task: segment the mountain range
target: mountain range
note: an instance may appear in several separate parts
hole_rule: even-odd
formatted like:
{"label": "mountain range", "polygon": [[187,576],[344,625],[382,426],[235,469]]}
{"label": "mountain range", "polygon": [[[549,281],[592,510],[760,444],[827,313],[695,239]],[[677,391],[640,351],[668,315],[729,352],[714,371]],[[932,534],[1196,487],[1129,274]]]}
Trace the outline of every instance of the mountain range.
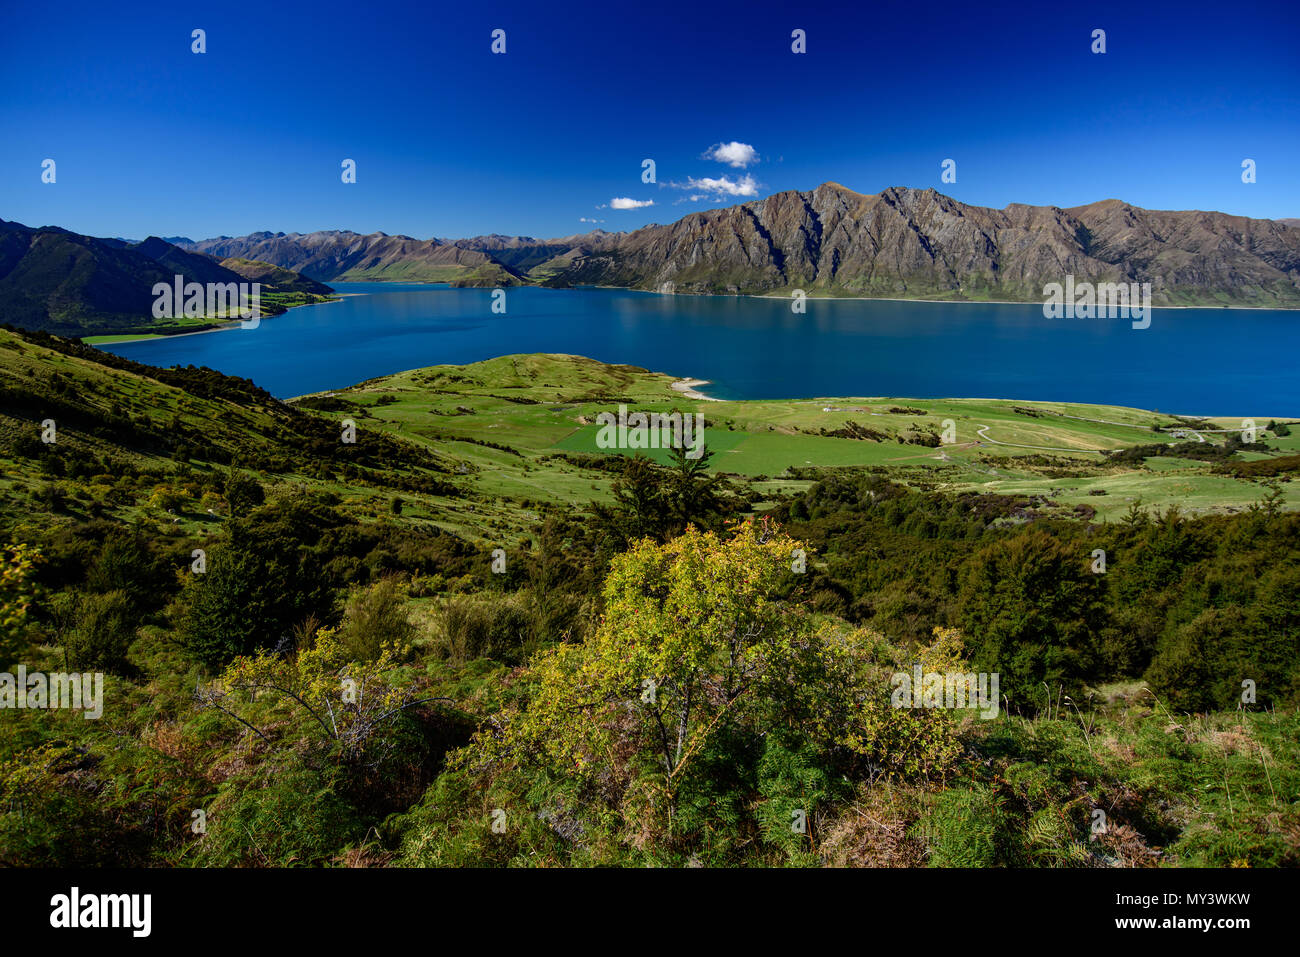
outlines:
{"label": "mountain range", "polygon": [[332,231],[304,234],[264,233],[199,241],[187,247],[217,256],[244,256],[281,265],[320,280],[385,279],[445,280],[473,286],[536,282],[554,286],[590,285],[627,287],[668,293],[787,294],[799,287],[812,295],[1041,302],[1044,284],[1072,275],[1079,281],[1150,282],[1155,305],[1300,306],[1300,224],[1293,220],[1260,220],[1214,212],[1148,210],[1114,199],[1071,208],[1012,204],[1001,210],[965,204],[930,189],[891,188],[870,196],[828,182],[812,191],[787,191],[736,206],[692,213],[669,225],[651,225],[629,233],[594,232],[546,240],[494,235],[451,241]]}
{"label": "mountain range", "polygon": [[[1042,302],[1044,285],[1065,280],[1151,283],[1152,304],[1300,307],[1300,221],[1253,219],[1216,212],[1148,210],[1114,199],[1068,208],[1012,204],[1001,210],[965,204],[930,189],[890,188],[871,196],[828,182],[810,191],[787,191],[735,206],[692,213],[672,223],[617,234],[601,230],[551,239],[493,234],[457,240],[331,230],[306,233],[264,232],[196,241],[151,237],[140,243],[83,236],[55,227],[32,228],[0,220],[0,322],[69,335],[140,331],[150,325],[153,284],[179,274],[198,282],[260,281],[272,295],[272,310],[329,293],[327,283],[366,280],[442,282],[487,287],[528,284],[564,287],[583,285],[627,287],[664,293],[789,295],[798,288],[813,296]],[[295,297],[276,304],[274,293]]]}
{"label": "mountain range", "polygon": [[966,205],[935,191],[893,188],[868,196],[830,182],[809,192],[786,191],[745,205],[688,215],[672,225],[650,227],[624,236],[611,247],[579,258],[561,275],[564,283],[629,286],[666,292],[784,293],[799,287],[812,294],[878,297],[1042,301],[1044,285],[1072,274],[1076,280],[1151,282],[1153,303],[1163,305],[1220,303],[1300,306],[1300,228],[1212,212],[1148,211],[1114,199],[1068,209],[1012,204],[1002,210]]}
{"label": "mountain range", "polygon": [[[0,322],[67,336],[143,332],[158,326],[152,315],[154,283],[172,284],[178,274],[188,283],[262,282],[263,312],[274,315],[299,302],[319,301],[333,291],[326,285],[273,264],[234,257],[223,260],[181,248],[155,236],[136,244],[122,239],[96,239],[56,227],[33,228],[0,219]],[[185,325],[189,331],[204,327],[202,322]]]}

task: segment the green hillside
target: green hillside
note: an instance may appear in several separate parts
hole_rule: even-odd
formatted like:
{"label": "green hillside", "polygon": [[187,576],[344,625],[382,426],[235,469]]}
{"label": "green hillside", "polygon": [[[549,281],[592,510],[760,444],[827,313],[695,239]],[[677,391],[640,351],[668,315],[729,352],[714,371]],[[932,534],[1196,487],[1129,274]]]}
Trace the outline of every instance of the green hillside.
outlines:
{"label": "green hillside", "polygon": [[221,284],[263,281],[261,316],[276,315],[295,305],[325,301],[330,288],[266,263],[239,262],[233,269],[206,255],[188,252],[153,236],[135,245],[83,236],[53,227],[35,229],[0,219],[0,323],[67,336],[164,334],[204,330],[233,320],[223,310],[211,315],[155,318],[153,289],[158,282],[171,286],[179,275],[185,283]]}
{"label": "green hillside", "polygon": [[[1194,422],[1140,410],[1103,406],[1002,400],[859,398],[721,402],[689,400],[673,389],[674,377],[630,367],[609,366],[574,356],[504,356],[465,367],[439,366],[372,380],[339,392],[337,397],[365,408],[377,428],[429,442],[466,462],[484,491],[564,503],[603,499],[611,479],[601,468],[583,468],[584,456],[613,454],[596,447],[596,415],[617,410],[620,401],[643,411],[703,412],[715,470],[731,474],[755,494],[766,497],[807,489],[827,468],[868,467],[918,487],[956,492],[977,491],[1033,498],[1036,514],[1085,514],[1109,521],[1123,516],[1135,504],[1158,509],[1175,503],[1191,513],[1233,512],[1251,506],[1262,494],[1257,480],[1222,474],[1226,444],[1248,414]],[[1258,451],[1231,452],[1233,461],[1252,455],[1281,460],[1300,451],[1300,433],[1279,437],[1266,429],[1271,419],[1258,414]],[[1131,462],[1113,454],[1138,446],[1180,447],[1185,440],[1202,447],[1198,459],[1153,454]],[[954,443],[940,444],[946,419],[955,427]],[[481,445],[484,440],[511,448],[517,455]],[[664,463],[666,451],[646,453]],[[1293,507],[1298,503],[1288,490],[1284,499]]]}
{"label": "green hillside", "polygon": [[[1290,866],[1300,865],[1300,525],[1288,482],[1300,456],[1284,422],[1242,444],[1239,418],[1186,423],[1140,410],[981,400],[830,399],[719,403],[684,397],[672,376],[570,356],[526,355],[407,372],[284,403],[250,382],[204,369],[152,369],[55,336],[0,329],[0,650],[32,672],[84,671],[105,676],[98,720],[64,708],[13,710],[0,725],[0,866]],[[704,413],[709,453],[696,462],[659,451],[649,459],[595,445],[594,416],[617,408]],[[980,713],[947,705],[900,708],[891,688],[919,662],[931,673],[998,675],[1000,688]]]}

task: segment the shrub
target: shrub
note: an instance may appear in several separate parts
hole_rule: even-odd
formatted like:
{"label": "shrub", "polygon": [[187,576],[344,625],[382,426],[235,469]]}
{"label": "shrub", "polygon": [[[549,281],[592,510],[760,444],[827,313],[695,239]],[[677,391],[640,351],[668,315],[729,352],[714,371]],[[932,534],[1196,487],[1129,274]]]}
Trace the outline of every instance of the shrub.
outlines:
{"label": "shrub", "polygon": [[70,666],[83,671],[101,671],[119,673],[129,670],[127,652],[136,634],[136,618],[125,593],[119,590],[105,593],[87,593],[78,600],[75,608],[73,625],[64,638]]}
{"label": "shrub", "polygon": [[369,587],[354,590],[346,603],[342,625],[339,630],[339,639],[348,657],[355,661],[374,661],[385,649],[403,655],[417,632],[407,617],[405,590],[397,576],[388,575]]}
{"label": "shrub", "polygon": [[179,629],[183,643],[201,660],[212,666],[220,666],[238,655],[286,643],[294,627],[313,614],[324,620],[332,613],[333,591],[316,552],[305,545],[304,538],[321,536],[320,517],[310,509],[290,509],[270,522],[259,512],[232,525],[230,539],[209,549],[206,573],[189,576],[179,602]]}
{"label": "shrub", "polygon": [[443,601],[436,618],[434,639],[436,652],[451,663],[459,665],[481,658],[489,658],[509,664],[521,664],[537,646],[537,632],[534,619],[522,595],[475,597],[454,594]]}
{"label": "shrub", "polygon": [[362,837],[354,812],[336,793],[339,789],[331,771],[317,771],[295,764],[265,766],[252,778],[227,782],[210,806],[206,832],[197,843],[199,865],[220,867],[249,866],[279,867],[326,864],[348,842]]}

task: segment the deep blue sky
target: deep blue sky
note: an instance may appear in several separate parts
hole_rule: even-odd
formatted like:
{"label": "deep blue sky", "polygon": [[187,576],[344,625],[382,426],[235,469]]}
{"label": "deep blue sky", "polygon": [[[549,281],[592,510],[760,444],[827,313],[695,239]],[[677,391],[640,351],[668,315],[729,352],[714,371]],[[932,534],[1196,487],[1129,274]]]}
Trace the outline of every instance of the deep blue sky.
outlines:
{"label": "deep blue sky", "polygon": [[[1012,202],[1069,206],[1115,197],[1152,208],[1213,209],[1259,217],[1300,217],[1300,3],[1173,3],[724,3],[321,3],[120,4],[75,0],[52,5],[6,2],[0,15],[0,218],[100,235],[237,235],[260,229],[295,231],[336,228],[450,238],[495,232],[545,237],[671,221],[717,201],[668,184],[751,175],[758,195],[835,180],[867,194],[894,185],[937,188],[965,202],[1000,207]],[[712,145],[734,141],[754,146],[759,161],[742,169],[701,157]],[[641,184],[641,160],[657,161],[659,186]],[[598,208],[617,197],[656,203],[641,209]],[[1247,156],[1258,162],[1258,182],[1242,184],[1240,164]],[[491,30],[507,30],[507,54],[490,54]],[[206,29],[208,53],[191,54],[191,29]],[[41,160],[57,160],[57,184],[40,183]],[[1090,53],[1092,29],[1107,30],[1107,54]],[[358,162],[358,183],[340,183],[342,159]],[[807,30],[808,54],[792,54],[790,32]],[[944,158],[957,160],[957,183],[939,182]]]}

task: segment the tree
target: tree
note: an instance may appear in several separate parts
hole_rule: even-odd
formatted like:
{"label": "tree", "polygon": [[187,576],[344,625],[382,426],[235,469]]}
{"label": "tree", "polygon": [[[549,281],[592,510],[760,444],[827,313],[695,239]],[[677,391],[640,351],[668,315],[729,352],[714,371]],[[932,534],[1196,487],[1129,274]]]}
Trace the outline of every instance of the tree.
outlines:
{"label": "tree", "polygon": [[265,502],[265,490],[257,480],[238,472],[231,470],[225,478],[223,492],[232,516],[244,514]]}
{"label": "tree", "polygon": [[1286,495],[1280,483],[1275,480],[1263,484],[1268,489],[1259,506],[1268,519],[1274,519],[1281,511],[1285,503]]}
{"label": "tree", "polygon": [[301,648],[292,656],[263,651],[254,656],[238,656],[211,687],[197,689],[196,698],[199,707],[214,709],[235,720],[270,744],[272,739],[252,722],[257,716],[252,707],[258,694],[268,693],[280,703],[288,705],[345,762],[365,761],[373,767],[382,759],[372,746],[382,741],[379,733],[406,710],[430,701],[451,699],[421,697],[416,686],[399,682],[394,673],[396,663],[390,651],[383,651],[373,662],[354,663],[334,629],[318,629],[310,648]]}
{"label": "tree", "polygon": [[136,635],[135,616],[128,598],[123,591],[111,591],[103,594],[89,593],[81,596],[76,605],[73,625],[64,638],[70,667],[78,670],[120,673],[128,669],[127,652]]}
{"label": "tree", "polygon": [[147,541],[133,529],[114,529],[105,539],[87,574],[86,587],[95,592],[121,591],[133,611],[139,612],[158,606],[169,588],[174,587],[174,580],[164,561],[153,553]]}
{"label": "tree", "polygon": [[658,766],[661,780],[670,789],[694,756],[744,711],[763,708],[802,692],[796,674],[810,641],[807,619],[772,598],[788,574],[792,540],[780,535],[764,538],[748,523],[729,540],[693,529],[663,546],[646,539],[615,560],[603,590],[606,613],[595,635],[583,644],[562,645],[539,655],[532,668],[538,684],[529,706],[510,727],[508,747],[533,753],[574,774],[591,774],[612,761],[616,737],[610,719],[630,708],[638,725],[637,742]]}
{"label": "tree", "polygon": [[261,515],[232,523],[229,540],[209,549],[206,573],[191,575],[181,593],[179,630],[184,644],[208,665],[222,665],[239,655],[286,643],[294,627],[312,614],[327,619],[333,606],[332,590],[316,553],[305,545],[303,539],[314,531],[304,516],[295,511],[274,522],[264,522]]}
{"label": "tree", "polygon": [[36,596],[36,587],[33,578],[34,567],[42,558],[38,550],[24,543],[16,543],[0,547],[0,653],[11,660],[23,651],[26,640],[29,609]]}
{"label": "tree", "polygon": [[661,471],[648,457],[637,454],[624,462],[622,471],[612,484],[613,507],[598,504],[594,509],[598,522],[621,544],[647,537],[662,540],[666,531],[667,505]]}
{"label": "tree", "polygon": [[660,542],[683,532],[689,525],[719,531],[725,516],[733,509],[722,477],[708,475],[709,462],[713,453],[706,448],[698,459],[689,458],[683,448],[670,449],[671,465],[666,468],[639,454],[627,460],[620,475],[612,485],[613,507],[597,506],[595,510],[600,524],[622,545],[648,537]]}
{"label": "tree", "polygon": [[537,656],[531,670],[537,683],[527,710],[518,715],[501,743],[579,775],[597,773],[616,760],[625,713],[634,716],[636,746],[657,768],[661,783],[671,792],[690,763],[713,741],[746,724],[789,729],[799,723],[842,731],[831,696],[819,697],[841,658],[814,634],[806,614],[780,600],[790,574],[789,555],[797,543],[764,524],[744,523],[728,539],[692,528],[664,545],[645,540],[614,560],[603,590],[605,613],[594,635],[585,642],[558,646]]}
{"label": "tree", "polygon": [[721,477],[708,475],[709,464],[714,452],[703,445],[701,455],[694,459],[688,457],[684,448],[674,447],[670,450],[671,464],[665,495],[670,512],[672,533],[679,534],[691,525],[707,529],[720,528],[722,518],[727,510]]}
{"label": "tree", "polygon": [[164,511],[175,512],[182,508],[186,500],[184,495],[167,485],[157,485],[154,490],[149,500],[149,504]]}
{"label": "tree", "polygon": [[[587,812],[618,817],[664,853],[673,854],[735,829],[744,816],[766,844],[796,858],[809,848],[805,837],[790,832],[791,812],[797,810],[815,827],[814,806],[854,779],[944,777],[963,755],[957,722],[943,708],[913,709],[892,706],[890,675],[900,670],[898,661],[876,658],[884,642],[836,623],[815,626],[813,617],[789,600],[792,552],[800,545],[768,521],[750,521],[725,536],[693,528],[662,545],[645,538],[614,559],[603,589],[605,614],[591,638],[547,649],[534,658],[509,705],[450,760],[452,771],[485,772],[495,781],[514,771],[552,781],[569,781],[590,800],[608,802]],[[960,643],[954,633],[940,636],[935,654],[922,653],[926,665],[953,662]]]}
{"label": "tree", "polygon": [[1045,701],[1050,694],[1077,692],[1096,667],[1094,636],[1100,634],[1103,617],[1100,577],[1088,569],[1089,554],[1038,529],[990,544],[972,556],[962,568],[959,607],[965,633],[970,637],[975,665],[982,671],[998,672],[1013,708]]}

